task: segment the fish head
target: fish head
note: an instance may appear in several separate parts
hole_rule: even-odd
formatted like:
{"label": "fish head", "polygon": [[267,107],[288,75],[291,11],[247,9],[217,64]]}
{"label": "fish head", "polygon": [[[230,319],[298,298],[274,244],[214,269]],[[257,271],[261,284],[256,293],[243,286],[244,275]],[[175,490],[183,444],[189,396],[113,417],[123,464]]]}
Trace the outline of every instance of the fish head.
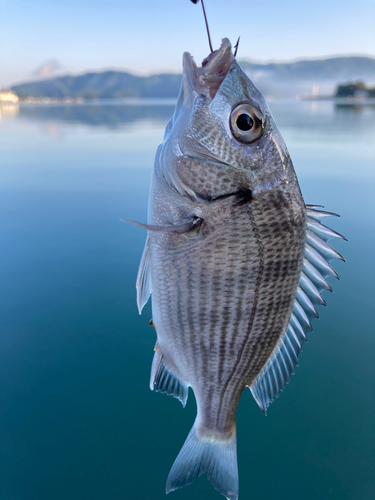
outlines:
{"label": "fish head", "polygon": [[228,39],[223,39],[220,49],[212,53],[203,61],[202,66],[198,68],[189,52],[183,55],[183,81],[174,116],[167,128],[164,143],[164,157],[168,156],[169,174],[183,191],[194,197],[215,198],[229,193],[237,189],[250,189],[254,195],[265,189],[271,189],[281,183],[288,183],[295,179],[295,175],[286,146],[280,134],[264,97],[241,68],[233,55],[231,45]]}

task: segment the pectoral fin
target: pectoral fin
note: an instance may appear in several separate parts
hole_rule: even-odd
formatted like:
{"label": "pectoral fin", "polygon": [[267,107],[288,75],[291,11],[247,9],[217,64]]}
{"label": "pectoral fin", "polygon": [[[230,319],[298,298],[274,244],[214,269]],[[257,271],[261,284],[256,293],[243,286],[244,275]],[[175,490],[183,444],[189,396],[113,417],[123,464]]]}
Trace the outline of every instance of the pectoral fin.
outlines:
{"label": "pectoral fin", "polygon": [[149,231],[160,232],[169,232],[186,233],[198,227],[202,224],[203,220],[198,217],[194,217],[186,221],[177,224],[163,225],[154,225],[146,224],[135,221],[127,220],[122,220],[125,222],[130,223],[137,226]]}

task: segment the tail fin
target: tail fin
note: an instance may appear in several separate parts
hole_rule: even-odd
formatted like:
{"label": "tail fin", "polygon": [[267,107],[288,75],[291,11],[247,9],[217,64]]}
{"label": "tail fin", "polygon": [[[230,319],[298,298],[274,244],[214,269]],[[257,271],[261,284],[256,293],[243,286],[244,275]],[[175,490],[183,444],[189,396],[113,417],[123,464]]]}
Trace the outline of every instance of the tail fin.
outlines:
{"label": "tail fin", "polygon": [[202,474],[205,474],[215,489],[229,500],[237,500],[238,496],[238,477],[236,443],[236,433],[229,439],[218,440],[219,439],[206,436],[198,430],[197,423],[195,423],[172,467],[167,480],[166,493],[190,484]]}

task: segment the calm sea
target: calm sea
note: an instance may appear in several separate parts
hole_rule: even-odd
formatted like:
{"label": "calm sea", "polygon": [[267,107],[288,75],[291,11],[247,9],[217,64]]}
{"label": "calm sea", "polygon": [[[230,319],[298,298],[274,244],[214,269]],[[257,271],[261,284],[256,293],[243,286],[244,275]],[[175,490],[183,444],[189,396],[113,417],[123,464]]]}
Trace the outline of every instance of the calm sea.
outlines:
{"label": "calm sea", "polygon": [[[169,103],[144,103],[136,105],[116,102],[88,105],[0,107],[0,319],[0,500],[164,500],[166,476],[195,419],[195,402],[191,394],[185,411],[178,401],[147,388],[156,332],[147,324],[151,316],[149,304],[140,318],[135,303],[135,277],[145,238],[145,231],[119,221],[123,218],[145,221],[152,160],[174,107]],[[295,376],[264,417],[246,389],[237,411],[240,499],[297,500],[335,499],[366,500],[375,499],[375,330],[374,326],[375,252],[375,107],[337,106],[330,102],[271,102],[271,108],[292,156],[306,203],[320,204],[342,216],[329,224],[350,239],[335,246],[348,260],[335,264],[342,281],[333,283],[334,295],[326,294],[328,309],[319,308],[321,319],[315,321]],[[220,498],[203,476],[191,486],[170,494],[176,500]]]}

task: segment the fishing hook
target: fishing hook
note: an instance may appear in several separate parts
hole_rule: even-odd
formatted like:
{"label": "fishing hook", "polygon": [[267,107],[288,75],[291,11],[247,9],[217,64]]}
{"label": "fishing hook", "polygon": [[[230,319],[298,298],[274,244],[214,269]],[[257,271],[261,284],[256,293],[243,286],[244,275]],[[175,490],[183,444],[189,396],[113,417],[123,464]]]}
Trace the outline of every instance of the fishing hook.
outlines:
{"label": "fishing hook", "polygon": [[239,37],[234,47],[235,51],[234,52],[234,57],[236,57],[237,53],[240,40],[240,37]]}

